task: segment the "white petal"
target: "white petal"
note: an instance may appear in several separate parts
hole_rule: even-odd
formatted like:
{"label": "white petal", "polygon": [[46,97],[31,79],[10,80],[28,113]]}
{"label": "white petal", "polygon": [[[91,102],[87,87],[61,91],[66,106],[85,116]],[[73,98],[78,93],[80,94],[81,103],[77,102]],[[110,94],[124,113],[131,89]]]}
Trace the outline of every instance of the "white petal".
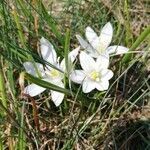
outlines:
{"label": "white petal", "polygon": [[87,78],[83,80],[82,89],[84,93],[88,93],[95,89],[96,87],[95,82]]}
{"label": "white petal", "polygon": [[60,67],[63,72],[67,72],[66,71],[65,59],[63,59],[60,64]]}
{"label": "white petal", "polygon": [[46,90],[46,89],[42,87],[35,84],[31,84],[26,87],[25,88],[23,93],[26,94],[30,95],[32,97],[36,96],[40,94],[44,91]]}
{"label": "white petal", "polygon": [[51,91],[51,94],[52,100],[56,106],[57,107],[61,104],[64,98],[64,94],[59,92],[53,91]]}
{"label": "white petal", "polygon": [[90,44],[87,44],[89,43],[85,41],[80,35],[76,35],[76,37],[78,40],[82,48],[86,50],[86,51],[90,53],[94,53],[95,50],[94,50]]}
{"label": "white petal", "polygon": [[57,61],[57,55],[55,50],[53,46],[48,40],[43,37],[40,39],[41,48],[41,52],[43,59],[52,64],[55,64]]}
{"label": "white petal", "polygon": [[110,22],[109,22],[102,28],[99,38],[99,43],[100,43],[98,51],[100,52],[100,53],[105,51],[106,49],[110,44],[112,39],[113,34],[113,30],[112,26]]}
{"label": "white petal", "polygon": [[90,44],[91,44],[94,49],[97,49],[97,47],[99,43],[99,38],[92,28],[91,27],[87,27],[86,30],[86,37],[88,40]]}
{"label": "white petal", "polygon": [[[38,71],[41,76],[45,75],[44,74],[44,72],[43,65],[39,63],[32,64],[34,63],[30,62],[24,62],[23,65],[27,73],[28,73],[34,76],[38,77],[38,75],[37,71]],[[35,67],[36,67],[36,68],[35,69]],[[37,70],[36,70],[36,69],[37,69]]]}
{"label": "white petal", "polygon": [[[51,90],[51,94],[52,100],[56,106],[59,106],[62,102],[64,98],[64,94],[56,91]],[[60,82],[55,83],[55,85],[59,86],[60,87],[64,88],[64,84],[60,81]]]}
{"label": "white petal", "polygon": [[109,64],[109,56],[107,55],[99,55],[99,56],[96,61],[97,69],[97,71],[103,68],[108,68]]}
{"label": "white petal", "polygon": [[[65,59],[63,59],[60,64],[60,68],[62,71],[66,73],[66,72],[69,73],[70,75],[70,73],[73,69],[73,63],[71,62],[68,63],[68,70],[66,70],[66,66]],[[67,72],[67,71],[68,71],[69,72]]]}
{"label": "white petal", "polygon": [[109,85],[109,81],[108,80],[104,80],[100,82],[97,82],[96,85],[96,89],[100,91],[103,91],[108,89]]}
{"label": "white petal", "polygon": [[93,58],[89,55],[82,51],[79,56],[80,62],[80,64],[83,70],[88,73],[88,72],[92,72],[90,71],[95,70],[96,63]]}
{"label": "white petal", "polygon": [[70,79],[74,82],[80,84],[82,83],[85,78],[86,75],[85,74],[83,71],[84,70],[76,70],[72,72],[70,76]]}
{"label": "white petal", "polygon": [[99,54],[100,55],[96,50],[95,52],[89,53],[88,53],[91,57],[96,58],[98,58]]}
{"label": "white petal", "polygon": [[[71,72],[73,68],[73,63],[75,60],[78,54],[79,54],[80,46],[70,52],[68,55],[68,64],[69,62],[68,66],[69,64],[68,68],[69,66],[68,71]],[[65,59],[63,59],[60,64],[60,67],[65,73],[66,69]]]}
{"label": "white petal", "polygon": [[110,80],[113,76],[114,74],[111,70],[107,69],[103,69],[101,72],[102,78],[102,80]]}
{"label": "white petal", "polygon": [[71,51],[68,55],[69,58],[68,58],[70,62],[71,60],[72,64],[75,60],[78,54],[79,54],[80,46]]}
{"label": "white petal", "polygon": [[129,49],[123,46],[119,46],[115,45],[116,46],[111,46],[107,48],[107,51],[109,54],[114,53],[117,55],[127,53]]}

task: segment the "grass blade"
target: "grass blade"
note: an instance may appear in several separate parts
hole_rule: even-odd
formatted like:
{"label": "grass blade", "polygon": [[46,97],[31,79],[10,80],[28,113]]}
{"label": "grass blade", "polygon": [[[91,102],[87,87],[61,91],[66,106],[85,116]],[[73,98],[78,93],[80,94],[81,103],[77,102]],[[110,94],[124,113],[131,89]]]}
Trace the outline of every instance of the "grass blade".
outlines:
{"label": "grass blade", "polygon": [[29,74],[25,73],[25,77],[30,81],[38,85],[48,89],[56,91],[70,95],[70,91],[66,89],[62,88],[60,88],[60,87],[50,83],[42,80]]}
{"label": "grass blade", "polygon": [[[2,65],[0,62],[0,98],[4,107],[7,108],[7,96],[5,86],[4,75],[2,69]],[[4,113],[1,109],[2,113],[3,115]],[[0,56],[0,58],[1,58],[1,57]]]}
{"label": "grass blade", "polygon": [[[134,43],[131,47],[129,51],[134,51],[144,40],[150,33],[150,26],[148,26],[141,34]],[[132,54],[130,53],[128,54],[126,54],[123,58],[122,62],[125,63],[129,62],[131,60]]]}

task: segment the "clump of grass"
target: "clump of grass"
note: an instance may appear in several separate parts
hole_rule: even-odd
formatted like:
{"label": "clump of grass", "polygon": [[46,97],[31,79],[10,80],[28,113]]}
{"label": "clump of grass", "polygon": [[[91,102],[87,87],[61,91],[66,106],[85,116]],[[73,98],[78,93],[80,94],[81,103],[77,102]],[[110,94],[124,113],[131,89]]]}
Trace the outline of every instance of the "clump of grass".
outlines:
{"label": "clump of grass", "polygon": [[[148,43],[149,37],[149,27],[138,34],[133,34],[131,28],[131,16],[135,17],[132,13],[131,9],[133,4],[125,1],[122,8],[122,1],[108,1],[105,5],[104,1],[98,2],[97,0],[91,1],[81,1],[75,0],[63,2],[61,6],[61,13],[54,14],[55,10],[48,12],[49,7],[44,7],[47,3],[41,0],[28,2],[29,1],[12,0],[8,1],[1,1],[0,8],[0,34],[1,38],[0,43],[0,55],[1,59],[0,76],[0,108],[1,112],[0,125],[0,148],[3,149],[90,149],[134,149],[149,149],[149,119],[147,113],[142,121],[145,107],[149,107],[149,82],[148,71],[146,67],[149,58],[145,54],[149,53],[149,47]],[[95,91],[87,95],[82,93],[81,87],[74,85],[72,90],[78,93],[73,96],[66,90],[60,92],[66,92],[66,96],[61,106],[56,108],[52,102],[48,90],[44,93],[36,97],[32,98],[26,95],[22,96],[22,92],[19,83],[19,77],[24,69],[22,63],[26,61],[38,62],[44,64],[50,65],[39,57],[39,40],[42,36],[48,39],[54,46],[59,56],[66,57],[68,52],[78,45],[75,39],[75,34],[79,33],[84,36],[84,30],[86,26],[90,25],[98,32],[107,21],[111,21],[115,29],[113,43],[117,44],[121,43],[131,48],[132,51],[140,50],[142,53],[137,53],[128,54],[123,57],[123,62],[121,57],[113,57],[110,64],[115,74],[108,91],[102,92]],[[30,81],[35,82],[49,89],[60,90],[64,89],[58,89],[52,85],[26,74],[25,76],[25,85]],[[124,24],[120,21],[116,12],[120,11]]]}

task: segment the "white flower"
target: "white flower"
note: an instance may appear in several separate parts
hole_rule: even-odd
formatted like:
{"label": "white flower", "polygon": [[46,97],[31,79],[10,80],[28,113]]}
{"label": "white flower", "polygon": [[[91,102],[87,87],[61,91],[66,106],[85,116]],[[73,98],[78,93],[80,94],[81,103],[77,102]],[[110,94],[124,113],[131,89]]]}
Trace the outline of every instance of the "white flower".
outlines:
{"label": "white flower", "polygon": [[[28,73],[34,76],[39,77],[39,75],[42,79],[43,80],[49,82],[62,88],[64,88],[64,85],[62,81],[64,77],[64,73],[62,73],[66,71],[65,62],[64,58],[60,64],[59,65],[56,52],[53,46],[49,41],[42,37],[40,41],[41,47],[41,54],[44,60],[50,63],[60,70],[62,71],[59,71],[47,65],[44,68],[42,64],[29,62],[25,62],[23,65]],[[41,93],[46,90],[46,89],[33,83],[24,88],[24,93],[29,95],[32,97],[39,95]],[[56,91],[51,90],[51,96],[52,100],[56,106],[59,106],[61,103],[64,97],[64,94]],[[78,54],[79,48],[79,47],[75,49],[68,54],[68,58],[71,62],[72,65],[73,63],[73,62]]]}
{"label": "white flower", "polygon": [[82,84],[82,89],[84,93],[88,93],[95,89],[95,88],[100,91],[103,91],[108,89],[109,85],[109,81],[112,77],[113,76],[113,72],[111,70],[107,69],[109,65],[109,57],[108,57],[105,55],[99,55],[99,56],[96,60],[96,61],[89,55],[82,51],[79,56],[81,66],[83,70],[76,70],[71,73],[71,80],[76,83],[81,84]]}
{"label": "white flower", "polygon": [[127,52],[129,49],[125,47],[116,45],[112,46],[109,46],[111,42],[113,34],[113,30],[112,26],[110,22],[108,22],[102,29],[99,37],[91,27],[87,27],[86,30],[86,37],[88,41],[88,42],[83,39],[80,35],[76,35],[77,38],[79,42],[83,49],[85,49],[87,53],[89,53],[92,57],[96,58],[101,54],[106,54],[108,55],[113,53],[117,55],[120,54],[127,53]]}

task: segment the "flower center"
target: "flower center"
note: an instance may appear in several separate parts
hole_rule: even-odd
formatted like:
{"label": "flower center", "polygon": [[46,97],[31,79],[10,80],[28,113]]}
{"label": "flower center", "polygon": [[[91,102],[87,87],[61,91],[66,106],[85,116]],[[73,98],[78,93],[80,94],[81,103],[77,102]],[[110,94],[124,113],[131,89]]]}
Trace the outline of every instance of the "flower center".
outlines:
{"label": "flower center", "polygon": [[54,78],[60,76],[60,72],[58,70],[54,69],[53,68],[50,72],[50,76]]}
{"label": "flower center", "polygon": [[97,50],[100,54],[103,54],[105,50],[105,45],[101,44],[102,45],[98,45]]}
{"label": "flower center", "polygon": [[98,82],[99,80],[100,82],[100,73],[96,71],[92,71],[90,75],[90,78],[93,80]]}

